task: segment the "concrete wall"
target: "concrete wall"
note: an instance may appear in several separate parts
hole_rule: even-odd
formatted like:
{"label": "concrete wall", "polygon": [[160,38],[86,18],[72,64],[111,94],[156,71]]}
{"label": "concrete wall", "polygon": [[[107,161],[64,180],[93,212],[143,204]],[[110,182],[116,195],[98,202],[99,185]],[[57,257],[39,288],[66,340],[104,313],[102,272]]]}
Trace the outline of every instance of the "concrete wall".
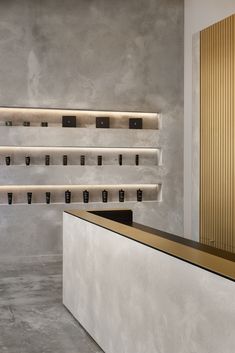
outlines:
{"label": "concrete wall", "polygon": [[63,303],[97,342],[105,352],[112,353],[160,353],[233,353],[235,344],[234,326],[235,322],[235,283],[220,276],[210,272],[124,237],[111,231],[68,214],[64,214],[63,295]]}
{"label": "concrete wall", "polygon": [[[164,181],[163,201],[161,205],[153,203],[145,207],[137,205],[137,221],[178,234],[182,234],[183,228],[183,49],[183,27],[184,15],[183,0],[144,0],[117,1],[103,0],[91,1],[83,0],[66,2],[61,0],[23,1],[0,1],[0,105],[19,106],[58,107],[121,110],[160,111],[162,115],[162,130],[156,134],[154,141],[149,141],[150,145],[164,148],[163,157],[163,166],[155,171]],[[33,254],[40,255],[44,250],[44,254],[52,254],[61,250],[61,234],[52,233],[48,242],[38,249],[34,239],[35,229],[29,225],[37,221],[33,219],[27,222],[28,242],[33,241],[30,248],[35,250]],[[53,212],[57,233],[61,222],[61,206],[60,213]],[[42,208],[42,225],[47,226],[49,221]],[[23,219],[28,213],[23,207],[16,219]],[[11,255],[22,252],[12,248],[14,241],[9,244]],[[10,239],[17,235],[16,223]],[[108,146],[113,145],[112,135],[107,141]],[[21,221],[21,234],[26,229]],[[7,255],[7,247],[4,247],[4,254]],[[95,174],[92,182],[97,183]],[[8,219],[12,218],[9,210]],[[156,182],[160,179],[157,174]],[[24,255],[31,254],[23,251]]]}
{"label": "concrete wall", "polygon": [[[197,177],[198,169],[193,167],[198,165],[195,157],[196,145],[197,145],[199,154],[199,140],[196,141],[195,133],[193,136],[193,116],[197,119],[193,106],[195,102],[195,94],[197,90],[198,80],[195,80],[195,72],[193,69],[193,65],[197,62],[198,51],[195,36],[198,32],[212,24],[217,22],[224,18],[229,16],[235,13],[235,0],[209,0],[205,1],[201,0],[185,0],[185,7],[184,62],[184,81],[185,85],[184,102],[184,184],[184,230],[185,236],[195,239],[198,239],[198,212],[194,201],[198,194],[194,189],[199,187],[195,183]],[[193,47],[195,53],[193,62]],[[193,80],[196,86],[193,87]],[[196,71],[198,66],[194,66]],[[196,179],[195,178],[194,170],[196,174]]]}

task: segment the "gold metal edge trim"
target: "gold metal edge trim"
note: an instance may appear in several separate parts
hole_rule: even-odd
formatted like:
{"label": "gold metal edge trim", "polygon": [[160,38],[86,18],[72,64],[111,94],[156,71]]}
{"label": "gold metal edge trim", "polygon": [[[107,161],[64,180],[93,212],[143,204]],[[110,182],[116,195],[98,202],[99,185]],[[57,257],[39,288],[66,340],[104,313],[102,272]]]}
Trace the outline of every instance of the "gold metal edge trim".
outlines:
{"label": "gold metal edge trim", "polygon": [[[151,247],[157,250],[161,251],[197,266],[228,278],[229,279],[235,280],[235,262],[223,258],[215,255],[206,253],[202,251],[180,243],[175,242],[171,240],[131,227],[127,225],[116,222],[103,217],[95,215],[89,212],[96,210],[82,211],[70,210],[65,212],[67,213],[80,218],[86,221],[90,222],[114,232],[127,237],[138,242]],[[108,209],[104,210],[108,212]]]}

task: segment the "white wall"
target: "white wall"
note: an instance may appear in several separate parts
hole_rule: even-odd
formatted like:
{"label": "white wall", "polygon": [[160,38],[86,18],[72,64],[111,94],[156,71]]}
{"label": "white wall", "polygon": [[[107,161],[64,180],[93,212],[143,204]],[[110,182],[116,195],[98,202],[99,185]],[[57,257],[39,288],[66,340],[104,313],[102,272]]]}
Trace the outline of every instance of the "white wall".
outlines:
{"label": "white wall", "polygon": [[186,237],[191,237],[192,232],[191,227],[192,222],[191,205],[192,185],[192,140],[192,36],[203,29],[216,22],[235,13],[235,0],[185,0],[185,36],[184,40],[185,48],[185,59],[184,80],[185,86],[184,101],[185,99],[184,108],[184,151],[184,233]]}

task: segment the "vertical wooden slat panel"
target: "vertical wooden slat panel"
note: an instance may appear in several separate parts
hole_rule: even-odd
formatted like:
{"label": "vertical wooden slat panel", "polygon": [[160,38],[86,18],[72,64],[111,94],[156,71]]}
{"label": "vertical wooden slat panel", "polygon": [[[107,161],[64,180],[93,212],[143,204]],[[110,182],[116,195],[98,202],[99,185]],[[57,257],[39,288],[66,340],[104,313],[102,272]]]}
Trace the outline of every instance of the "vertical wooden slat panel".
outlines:
{"label": "vertical wooden slat panel", "polygon": [[200,242],[226,250],[235,252],[235,191],[234,187],[235,179],[235,125],[234,121],[235,117],[235,15],[234,15],[206,29],[201,32],[201,101],[200,134]]}

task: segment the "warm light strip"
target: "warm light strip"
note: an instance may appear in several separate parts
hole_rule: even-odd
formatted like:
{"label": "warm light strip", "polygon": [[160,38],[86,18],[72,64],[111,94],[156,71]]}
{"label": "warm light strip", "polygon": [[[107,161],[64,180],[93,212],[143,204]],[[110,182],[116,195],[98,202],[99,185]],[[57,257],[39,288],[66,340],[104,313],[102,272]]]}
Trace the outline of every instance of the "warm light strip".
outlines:
{"label": "warm light strip", "polygon": [[26,150],[27,151],[66,151],[73,151],[73,152],[78,150],[81,151],[92,151],[111,152],[115,151],[119,152],[123,151],[128,152],[142,152],[155,153],[161,149],[158,148],[144,148],[146,147],[132,148],[133,147],[128,148],[124,147],[125,148],[113,147],[115,148],[109,147],[47,147],[43,146],[39,147],[39,146],[34,147],[14,146],[0,146],[0,152],[22,151]]}
{"label": "warm light strip", "polygon": [[52,189],[56,190],[73,189],[78,189],[78,190],[86,188],[89,189],[98,189],[102,188],[117,189],[121,188],[132,189],[142,188],[145,189],[159,189],[161,186],[160,182],[156,184],[102,184],[96,185],[92,184],[90,185],[86,184],[82,185],[4,185],[0,186],[0,193],[1,191],[14,190],[39,190]]}
{"label": "warm light strip", "polygon": [[157,118],[159,117],[159,113],[142,112],[138,112],[118,111],[92,110],[66,109],[57,109],[39,108],[35,108],[5,107],[0,107],[0,113],[9,112],[17,112],[38,114],[41,115],[45,113],[48,115],[55,115],[55,113],[62,114],[81,116],[87,115],[92,116],[101,116],[118,117],[123,116],[134,117],[153,118]]}

